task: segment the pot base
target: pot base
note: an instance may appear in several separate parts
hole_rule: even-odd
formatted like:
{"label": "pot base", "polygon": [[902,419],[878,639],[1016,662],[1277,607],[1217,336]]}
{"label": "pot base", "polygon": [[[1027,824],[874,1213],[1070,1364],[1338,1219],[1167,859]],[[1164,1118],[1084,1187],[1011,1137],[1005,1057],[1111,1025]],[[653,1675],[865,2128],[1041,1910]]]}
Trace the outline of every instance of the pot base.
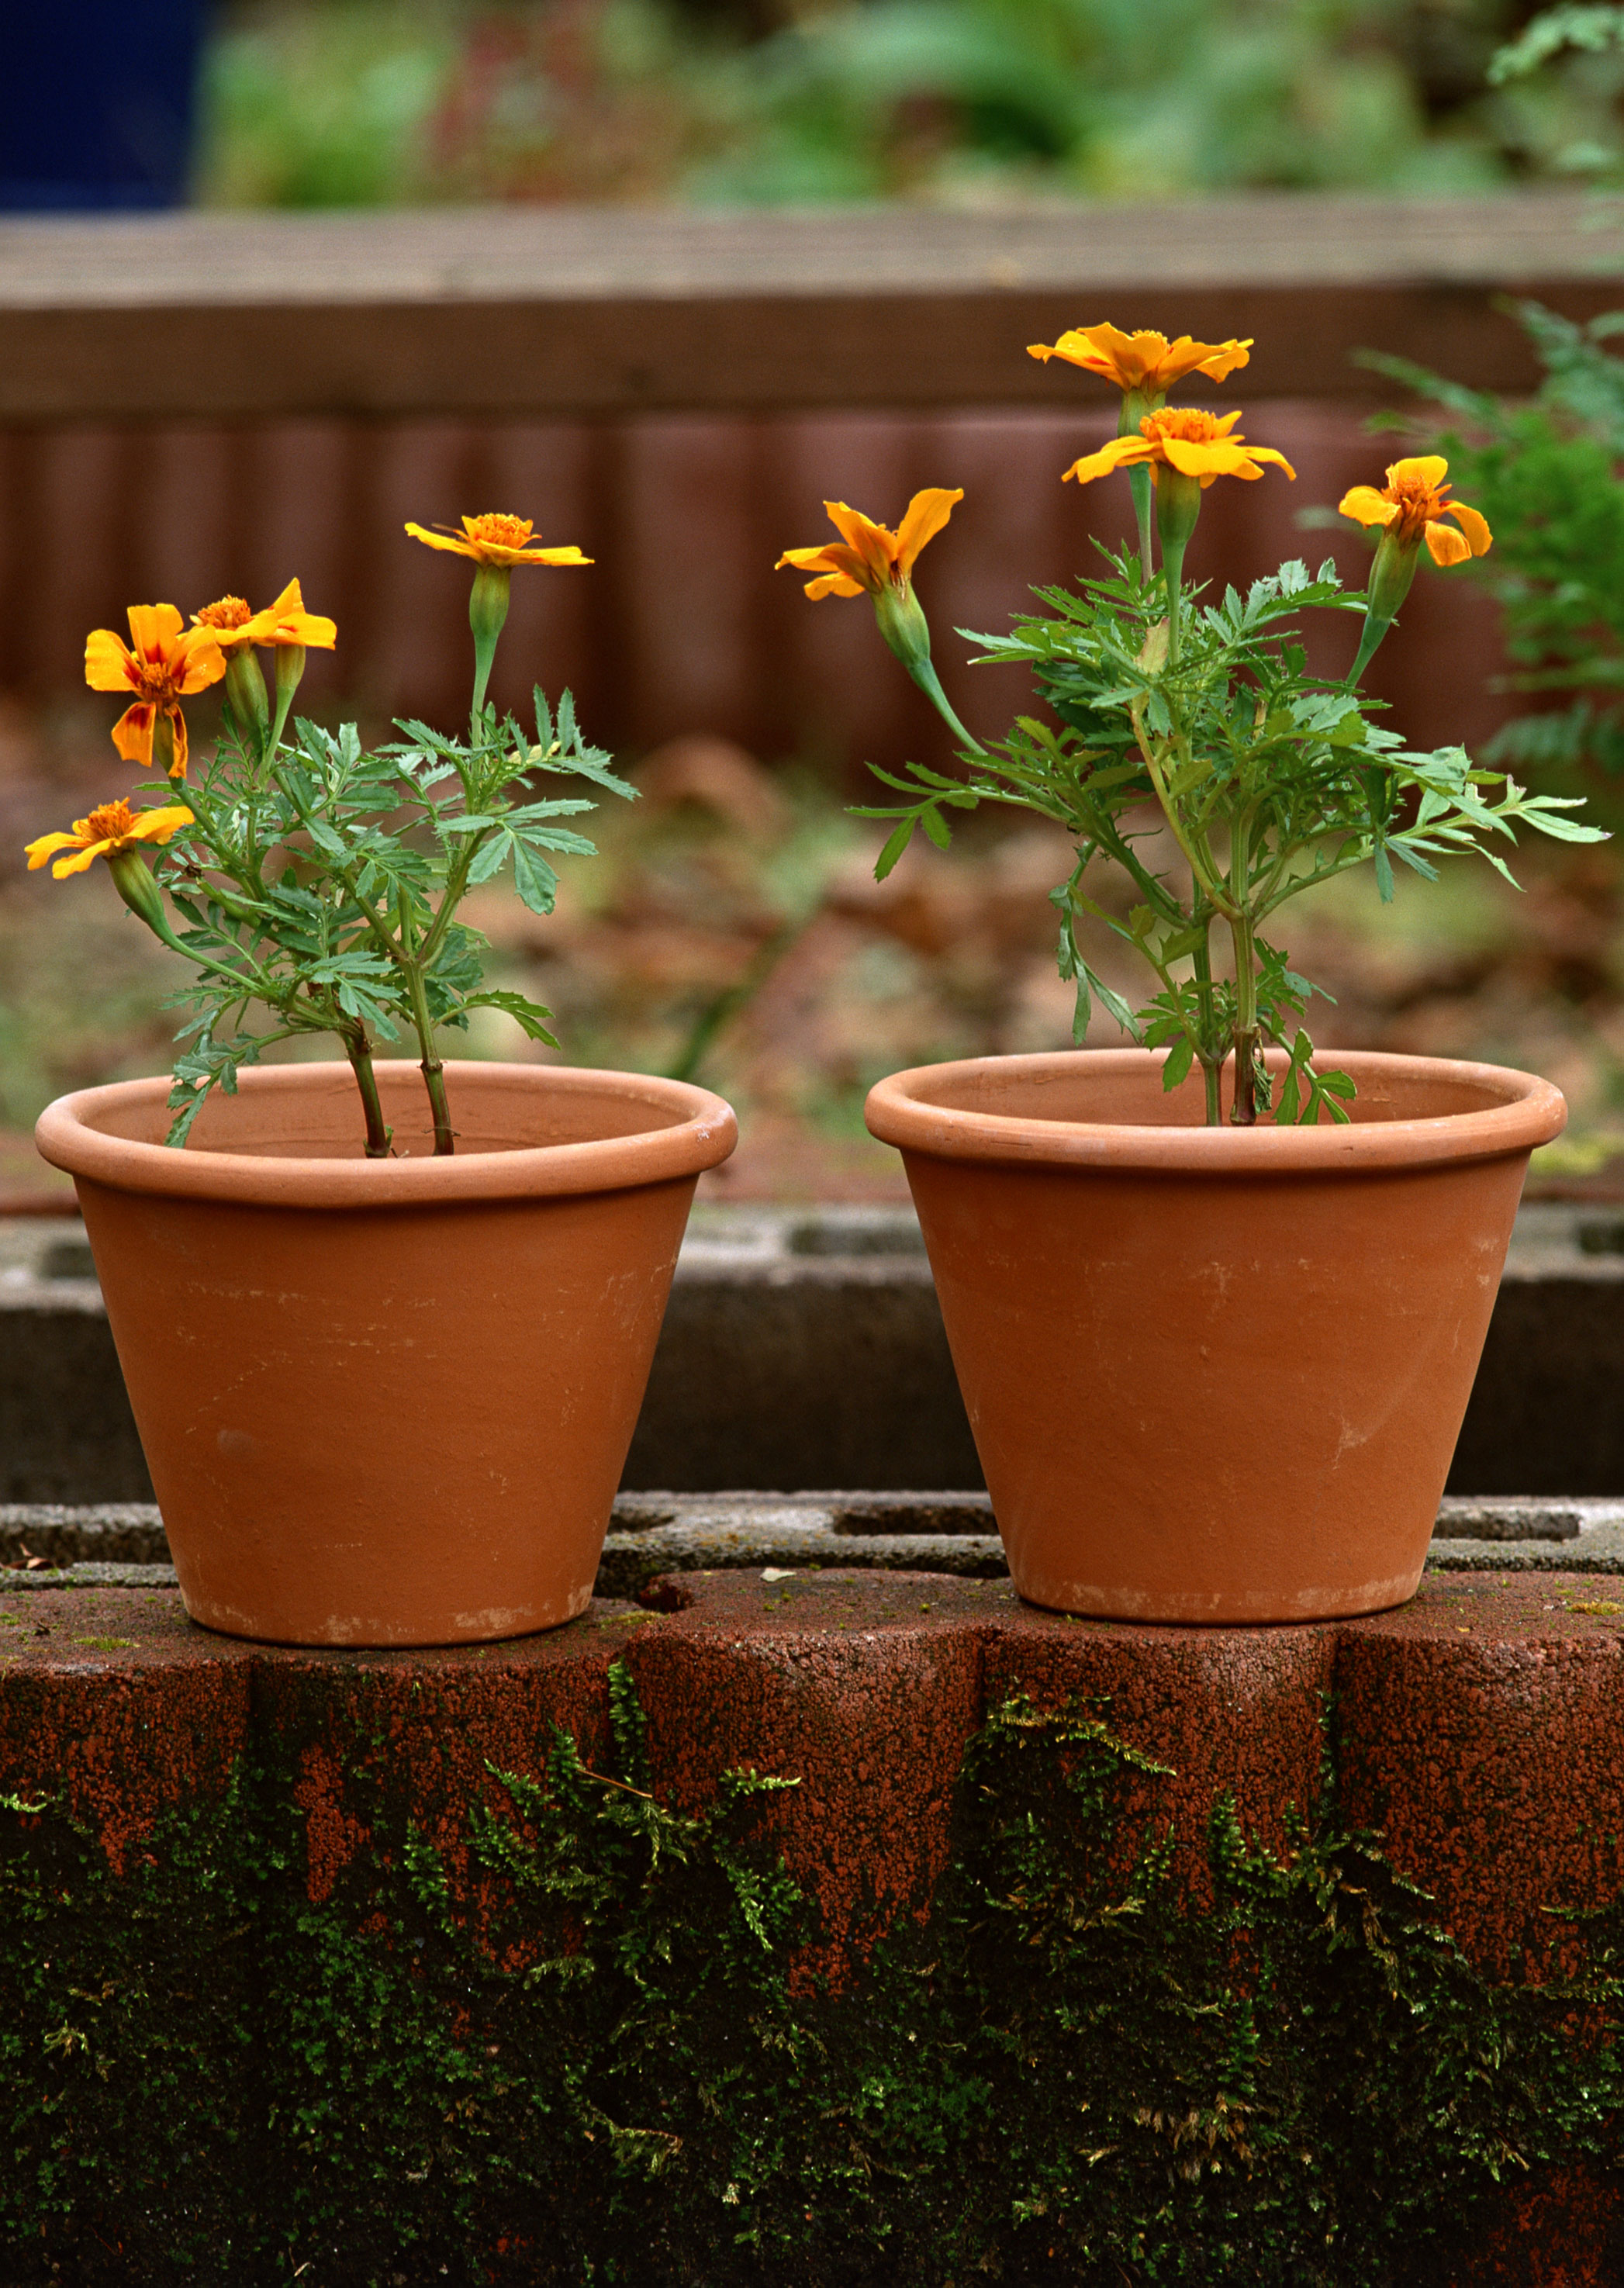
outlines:
{"label": "pot base", "polygon": [[[167,1083],[138,1081],[62,1100],[41,1117],[41,1148],[74,1174],[121,1362],[188,1613],[222,1633],[285,1644],[408,1647],[497,1640],[562,1625],[587,1607],[699,1171],[727,1156],[737,1131],[722,1100],[685,1084],[556,1068],[455,1063],[445,1068],[454,1118],[473,1151],[366,1161],[348,1066],[284,1067],[243,1075],[240,1098],[209,1106],[186,1150],[162,1148]],[[385,1111],[404,1142],[424,1095],[416,1067],[389,1061],[376,1068]]]}
{"label": "pot base", "polygon": [[1494,1300],[1531,1148],[1560,1132],[1565,1107],[1549,1083],[1493,1068],[1368,1054],[1338,1056],[1359,1089],[1351,1126],[1206,1128],[1199,1089],[1161,1092],[1160,1057],[1137,1050],[966,1061],[892,1076],[869,1095],[870,1128],[902,1148],[972,1430],[1018,1593],[1037,1606],[1113,1619],[1203,1625],[1298,1623],[1387,1609],[1414,1593]]}

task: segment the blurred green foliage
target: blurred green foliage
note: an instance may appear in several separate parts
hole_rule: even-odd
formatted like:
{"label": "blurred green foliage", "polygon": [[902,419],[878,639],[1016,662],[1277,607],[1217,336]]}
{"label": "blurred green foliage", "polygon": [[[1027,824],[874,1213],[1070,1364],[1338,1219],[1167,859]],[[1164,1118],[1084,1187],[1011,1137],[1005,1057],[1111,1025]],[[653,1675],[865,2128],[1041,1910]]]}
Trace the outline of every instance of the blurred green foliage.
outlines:
{"label": "blurred green foliage", "polygon": [[1557,167],[1609,128],[1622,59],[1579,52],[1534,76],[1488,85],[1489,62],[1529,12],[1515,0],[240,0],[219,19],[207,65],[199,195],[210,203],[325,206],[478,198],[783,203],[906,197],[968,201],[1013,195],[1137,198],[1258,187],[1348,187],[1464,193]]}
{"label": "blurred green foliage", "polygon": [[1616,831],[1624,822],[1624,364],[1606,346],[1624,332],[1624,312],[1608,314],[1582,327],[1529,301],[1516,310],[1545,368],[1541,388],[1532,401],[1509,403],[1394,359],[1373,357],[1367,361],[1420,392],[1452,417],[1432,441],[1449,458],[1454,489],[1485,514],[1495,539],[1474,570],[1501,603],[1513,691],[1548,697],[1504,727],[1484,759],[1535,778],[1541,786],[1601,796],[1595,808]]}

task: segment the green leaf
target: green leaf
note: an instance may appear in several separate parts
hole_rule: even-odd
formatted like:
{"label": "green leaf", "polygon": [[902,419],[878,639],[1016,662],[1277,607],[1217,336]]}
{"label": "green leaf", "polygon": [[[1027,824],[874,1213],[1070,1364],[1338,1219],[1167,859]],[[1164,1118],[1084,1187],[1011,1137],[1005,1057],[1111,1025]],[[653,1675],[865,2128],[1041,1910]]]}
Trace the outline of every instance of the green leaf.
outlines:
{"label": "green leaf", "polygon": [[899,822],[884,843],[875,865],[875,879],[883,880],[888,877],[910,843],[918,822],[917,814],[909,814]]}
{"label": "green leaf", "polygon": [[557,875],[549,864],[523,844],[515,840],[512,848],[515,887],[522,902],[527,909],[540,916],[550,916],[554,909],[558,882]]}
{"label": "green leaf", "polygon": [[1189,1073],[1193,1059],[1194,1043],[1186,1032],[1183,1038],[1171,1048],[1163,1062],[1161,1079],[1164,1092],[1169,1092],[1182,1083]]}
{"label": "green leaf", "polygon": [[529,1037],[556,1047],[559,1045],[547,1025],[553,1013],[544,1005],[531,1001],[519,992],[507,989],[491,989],[467,995],[463,1001],[462,1007],[490,1006],[503,1010],[516,1020]]}
{"label": "green leaf", "polygon": [[1108,1011],[1121,1027],[1137,1042],[1140,1039],[1140,1031],[1136,1014],[1123,997],[1107,985],[1087,965],[1079,962],[1079,975],[1086,981],[1092,993]]}
{"label": "green leaf", "polygon": [[468,878],[471,886],[480,885],[495,878],[507,862],[512,845],[512,838],[503,830],[491,835],[488,840],[480,845],[471,864]]}

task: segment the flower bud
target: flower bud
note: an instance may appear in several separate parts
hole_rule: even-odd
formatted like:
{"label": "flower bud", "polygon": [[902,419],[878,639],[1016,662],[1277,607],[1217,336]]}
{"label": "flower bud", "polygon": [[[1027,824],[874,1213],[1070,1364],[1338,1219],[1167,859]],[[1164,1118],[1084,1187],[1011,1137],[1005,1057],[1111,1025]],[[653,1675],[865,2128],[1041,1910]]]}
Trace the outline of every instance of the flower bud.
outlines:
{"label": "flower bud", "polygon": [[301,680],[306,663],[306,647],[301,644],[282,644],[276,647],[276,680],[279,720],[284,721],[294,695]]}
{"label": "flower bud", "polygon": [[167,943],[174,941],[164,913],[162,899],[149,866],[135,847],[128,846],[107,854],[105,861],[116,889],[126,906]]}
{"label": "flower bud", "polygon": [[225,686],[226,698],[239,726],[250,736],[263,739],[269,725],[269,709],[264,676],[252,649],[247,643],[233,647],[226,655]]}
{"label": "flower bud", "polygon": [[1382,532],[1367,588],[1368,614],[1373,621],[1386,625],[1395,617],[1411,586],[1420,556],[1420,535],[1407,540],[1399,538],[1397,520]]}
{"label": "flower bud", "polygon": [[887,579],[873,596],[876,623],[885,642],[912,674],[929,663],[931,650],[929,625],[909,584],[904,584],[900,588]]}
{"label": "flower bud", "polygon": [[472,710],[476,724],[484,704],[497,643],[508,613],[511,586],[511,567],[480,560],[477,565],[470,597],[469,617],[474,642],[475,669]]}
{"label": "flower bud", "polygon": [[1157,524],[1165,564],[1181,564],[1184,552],[1198,520],[1201,503],[1201,486],[1199,478],[1186,475],[1168,465],[1156,469]]}

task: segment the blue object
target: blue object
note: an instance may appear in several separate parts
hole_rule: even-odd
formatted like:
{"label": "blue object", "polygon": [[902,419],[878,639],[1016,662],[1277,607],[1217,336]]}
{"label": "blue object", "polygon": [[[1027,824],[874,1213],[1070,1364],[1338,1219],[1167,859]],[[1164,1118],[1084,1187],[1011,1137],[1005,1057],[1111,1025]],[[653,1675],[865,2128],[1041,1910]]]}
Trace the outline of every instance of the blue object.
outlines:
{"label": "blue object", "polygon": [[194,114],[198,59],[208,0],[0,0],[4,68],[0,73],[0,209],[14,211],[137,210],[172,206],[186,196]]}

